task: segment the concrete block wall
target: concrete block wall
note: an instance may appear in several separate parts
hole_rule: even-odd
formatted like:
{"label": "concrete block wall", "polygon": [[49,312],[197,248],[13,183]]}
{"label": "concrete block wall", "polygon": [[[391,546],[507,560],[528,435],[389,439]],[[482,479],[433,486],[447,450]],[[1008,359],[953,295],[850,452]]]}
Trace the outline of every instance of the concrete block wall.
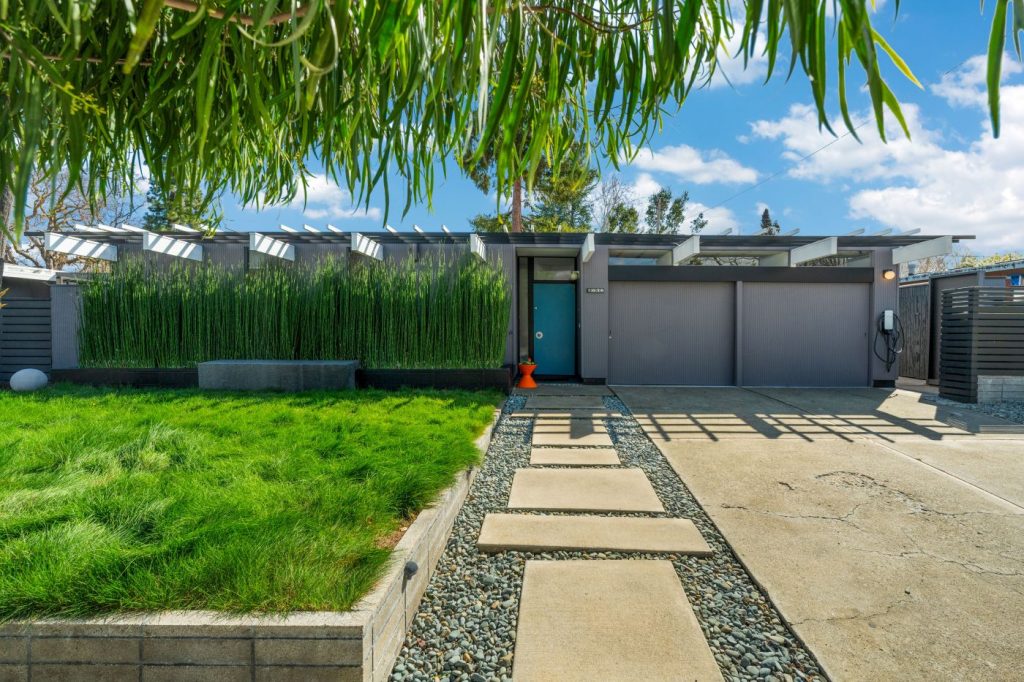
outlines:
{"label": "concrete block wall", "polygon": [[977,402],[984,403],[1007,401],[1024,401],[1024,376],[988,375],[982,375],[977,377]]}

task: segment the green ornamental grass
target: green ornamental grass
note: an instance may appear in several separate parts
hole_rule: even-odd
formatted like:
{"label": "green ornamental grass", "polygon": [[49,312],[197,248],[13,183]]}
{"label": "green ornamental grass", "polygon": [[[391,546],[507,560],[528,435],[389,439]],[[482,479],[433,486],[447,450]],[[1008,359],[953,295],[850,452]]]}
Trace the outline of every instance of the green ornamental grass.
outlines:
{"label": "green ornamental grass", "polygon": [[120,262],[108,273],[99,274],[81,285],[80,363],[87,367],[188,367],[202,361],[220,359],[357,359],[367,368],[494,368],[503,363],[511,303],[507,278],[500,264],[488,264],[467,256],[456,260],[435,259],[417,263],[350,263],[328,258],[309,265],[273,265],[245,272],[238,268],[180,263],[158,267],[136,258]]}
{"label": "green ornamental grass", "polygon": [[373,585],[389,556],[388,539],[480,455],[473,443],[489,422],[501,397],[497,392],[424,391],[304,393],[300,394],[203,392],[196,390],[117,390],[59,386],[28,395],[0,391],[0,620],[49,616],[86,616],[116,612],[195,608],[248,613],[347,609]]}

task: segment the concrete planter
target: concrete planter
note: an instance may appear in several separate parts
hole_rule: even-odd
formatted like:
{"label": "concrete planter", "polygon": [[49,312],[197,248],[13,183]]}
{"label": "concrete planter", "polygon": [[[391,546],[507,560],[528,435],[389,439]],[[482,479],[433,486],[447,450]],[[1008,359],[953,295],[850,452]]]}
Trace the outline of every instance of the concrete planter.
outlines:
{"label": "concrete planter", "polygon": [[[378,682],[387,678],[478,468],[471,467],[460,474],[457,481],[440,495],[435,504],[421,512],[394,549],[386,573],[371,592],[347,612],[302,612],[279,617],[238,617],[215,612],[171,612],[119,616],[106,619],[31,621],[0,625],[0,680],[187,680],[219,682],[227,680],[328,680]],[[494,424],[477,441],[478,448],[485,454]],[[411,560],[419,569],[408,576],[406,567]]]}
{"label": "concrete planter", "polygon": [[198,384],[201,389],[254,391],[275,390],[292,392],[315,390],[342,390],[355,388],[355,376],[359,363],[354,361],[218,360],[198,363]]}

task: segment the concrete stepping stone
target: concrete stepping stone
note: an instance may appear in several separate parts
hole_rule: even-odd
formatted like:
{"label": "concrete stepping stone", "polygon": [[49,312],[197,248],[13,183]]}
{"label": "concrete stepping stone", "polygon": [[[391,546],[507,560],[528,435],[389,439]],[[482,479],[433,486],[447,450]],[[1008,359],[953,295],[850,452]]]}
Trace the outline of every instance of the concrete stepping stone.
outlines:
{"label": "concrete stepping stone", "polygon": [[478,548],[484,552],[496,552],[513,550],[538,552],[566,550],[587,550],[601,552],[667,552],[705,556],[711,554],[710,548],[695,525],[689,519],[586,516],[552,516],[490,513],[486,515],[478,540]]}
{"label": "concrete stepping stone", "polygon": [[551,420],[586,419],[594,420],[611,419],[625,419],[629,417],[617,411],[592,408],[548,409],[537,409],[523,408],[511,412],[510,417],[515,418],[528,418],[540,421]]}
{"label": "concrete stepping stone", "polygon": [[617,466],[621,464],[615,448],[534,448],[531,452],[530,465],[587,466]]}
{"label": "concrete stepping stone", "polygon": [[671,563],[667,560],[547,561],[526,561],[518,620],[512,678],[517,682],[559,681],[677,681],[718,682],[723,678]]}
{"label": "concrete stepping stone", "polygon": [[605,406],[601,396],[541,396],[529,396],[524,407],[528,409],[572,409],[576,408],[597,409],[604,410]]}
{"label": "concrete stepping stone", "polygon": [[612,391],[606,386],[602,385],[571,384],[539,384],[536,389],[517,389],[517,393],[533,396],[592,396],[613,395]]}
{"label": "concrete stepping stone", "polygon": [[551,419],[535,421],[532,442],[534,446],[590,446],[613,447],[612,441],[603,422],[599,420],[585,419]]}
{"label": "concrete stepping stone", "polygon": [[558,511],[624,512],[663,512],[664,508],[647,478],[641,469],[578,469],[518,469],[514,476],[508,504],[508,509],[524,509]]}

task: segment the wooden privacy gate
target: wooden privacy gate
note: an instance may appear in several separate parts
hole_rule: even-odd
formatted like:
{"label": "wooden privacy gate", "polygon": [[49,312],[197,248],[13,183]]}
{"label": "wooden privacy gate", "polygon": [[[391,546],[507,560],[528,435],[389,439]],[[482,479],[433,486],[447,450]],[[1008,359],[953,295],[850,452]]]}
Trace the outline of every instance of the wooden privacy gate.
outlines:
{"label": "wooden privacy gate", "polygon": [[904,350],[900,357],[900,376],[925,380],[929,379],[931,335],[931,283],[927,280],[924,284],[899,288],[899,315],[904,331]]}
{"label": "wooden privacy gate", "polygon": [[943,292],[940,362],[940,393],[943,397],[970,402],[978,402],[978,376],[1000,376],[1007,377],[1024,376],[1024,289],[984,287],[966,287]]}
{"label": "wooden privacy gate", "polygon": [[49,374],[51,367],[51,316],[50,299],[12,298],[4,297],[3,302],[4,306],[0,311],[0,382],[7,382],[13,373],[23,368],[37,368]]}

